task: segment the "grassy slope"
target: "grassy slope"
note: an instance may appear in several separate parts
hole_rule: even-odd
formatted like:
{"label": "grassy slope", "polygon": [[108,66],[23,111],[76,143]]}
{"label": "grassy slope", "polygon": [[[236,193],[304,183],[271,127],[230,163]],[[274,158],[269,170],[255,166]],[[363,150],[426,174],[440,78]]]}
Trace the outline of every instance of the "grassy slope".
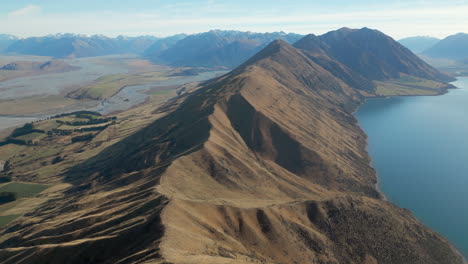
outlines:
{"label": "grassy slope", "polygon": [[437,95],[445,92],[447,88],[446,84],[420,78],[408,75],[403,75],[398,79],[394,79],[383,82],[381,81],[375,81],[377,86],[376,90],[376,94],[384,96],[414,95]]}
{"label": "grassy slope", "polygon": [[[23,202],[28,202],[32,199],[27,199],[33,197],[51,187],[47,185],[13,182],[0,186],[0,192],[13,192],[17,194],[17,200],[0,206],[0,227],[7,224],[22,215],[18,213],[25,213],[31,208],[25,208],[21,206]],[[11,209],[16,209],[13,214],[9,214],[9,210],[13,210]],[[32,201],[31,204],[35,204]],[[21,210],[24,208],[25,210]]]}
{"label": "grassy slope", "polygon": [[[81,143],[69,144],[71,136],[51,139],[45,138],[46,143],[36,146],[25,146],[10,144],[0,147],[0,160],[9,160],[12,164],[12,172],[16,180],[39,184],[28,184],[15,182],[11,183],[0,184],[0,191],[13,191],[21,193],[18,201],[0,205],[0,227],[9,223],[24,214],[30,212],[51,197],[62,194],[64,188],[60,178],[50,175],[58,175],[72,166],[97,154],[110,145],[148,124],[160,115],[153,112],[159,104],[173,96],[175,92],[156,91],[145,105],[118,114],[118,122],[100,133],[88,144]],[[36,122],[34,127],[48,131],[61,126],[54,119]],[[56,164],[51,164],[52,160],[58,156],[66,157],[64,161]],[[62,121],[76,121],[76,118],[62,117]],[[44,198],[33,197],[40,192]]]}
{"label": "grassy slope", "polygon": [[5,216],[0,216],[0,227],[9,223],[20,216],[21,215],[9,215]]}
{"label": "grassy slope", "polygon": [[0,187],[0,192],[13,192],[17,194],[17,198],[19,198],[32,197],[45,190],[50,187],[49,186],[41,184],[35,184],[25,183],[13,182],[6,185]]}

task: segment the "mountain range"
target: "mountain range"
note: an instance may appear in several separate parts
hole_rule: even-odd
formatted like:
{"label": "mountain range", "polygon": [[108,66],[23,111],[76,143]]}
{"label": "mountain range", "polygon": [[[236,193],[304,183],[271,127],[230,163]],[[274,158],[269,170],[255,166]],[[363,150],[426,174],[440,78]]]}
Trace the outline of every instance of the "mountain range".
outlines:
{"label": "mountain range", "polygon": [[463,64],[468,64],[468,34],[464,33],[460,33],[446,37],[441,40],[429,37],[412,37],[399,40],[399,42],[416,53],[422,56],[429,61],[440,66],[444,65],[452,61],[456,64],[462,63]]}
{"label": "mountain range", "polygon": [[213,30],[208,32],[192,35],[182,39],[167,49],[161,52],[152,53],[148,52],[146,53],[154,62],[176,66],[216,67],[220,67],[233,68],[241,64],[275,39],[282,39],[290,43],[294,43],[303,36],[296,34],[287,34],[283,32],[267,33],[259,33],[232,31]]}
{"label": "mountain range", "polygon": [[462,33],[458,33],[460,34],[453,35],[445,38],[423,52],[424,55],[435,58],[442,58],[455,60],[460,61],[468,59],[468,34]]}
{"label": "mountain range", "polygon": [[58,34],[42,37],[34,37],[23,39],[19,39],[6,48],[4,52],[11,53],[44,56],[49,56],[58,58],[73,57],[82,57],[99,56],[115,54],[132,53],[141,54],[158,39],[152,36],[128,37],[120,36],[115,38],[111,38],[99,35],[88,36],[72,34]]}
{"label": "mountain range", "polygon": [[18,40],[18,38],[12,35],[4,34],[0,34],[0,53],[5,51],[8,47]]}
{"label": "mountain range", "polygon": [[[418,75],[441,81],[448,77],[434,69],[389,37],[378,31],[369,29],[352,30],[344,28],[321,36],[308,35],[293,45],[281,40],[274,41],[228,74],[202,83],[147,114],[145,119],[155,116],[155,121],[123,139],[115,140],[101,151],[90,150],[92,157],[79,163],[72,163],[85,153],[79,147],[100,147],[100,140],[121,134],[117,123],[88,144],[67,146],[59,155],[65,157],[68,168],[60,175],[61,181],[71,185],[14,224],[0,229],[0,257],[10,263],[221,263],[242,264],[265,263],[464,263],[463,259],[444,238],[421,224],[411,213],[384,200],[376,186],[377,178],[366,149],[366,137],[352,113],[371,94],[373,81],[393,78],[401,73]],[[56,168],[46,164],[40,170],[57,172]],[[10,162],[9,169],[14,172],[15,164]]]}
{"label": "mountain range", "polygon": [[400,43],[415,53],[418,54],[424,51],[433,46],[441,40],[439,39],[434,37],[424,36],[417,36],[415,37],[410,37],[402,39],[399,40]]}
{"label": "mountain range", "polygon": [[[123,36],[112,38],[99,35],[89,36],[70,34],[61,34],[21,39],[10,35],[0,35],[0,52],[6,53],[48,56],[58,58],[99,56],[117,54],[136,54],[141,55],[156,63],[175,66],[182,66],[216,68],[215,67],[232,69],[240,65],[272,41],[276,39],[282,39],[292,44],[298,41],[302,36],[298,34],[281,32],[267,33],[259,33],[235,31],[213,30],[208,32],[191,35],[181,34],[163,38],[159,38],[151,36],[127,37]],[[468,60],[468,34],[460,33],[441,40],[430,37],[412,37],[399,40],[399,42],[416,54],[420,54],[427,58],[456,60],[463,62]],[[347,38],[356,34],[346,35],[343,30],[337,35],[326,34],[317,37],[328,50],[343,58],[347,56],[345,50],[339,50],[340,46],[336,44],[342,41],[352,41]],[[336,38],[338,42],[330,43]]]}

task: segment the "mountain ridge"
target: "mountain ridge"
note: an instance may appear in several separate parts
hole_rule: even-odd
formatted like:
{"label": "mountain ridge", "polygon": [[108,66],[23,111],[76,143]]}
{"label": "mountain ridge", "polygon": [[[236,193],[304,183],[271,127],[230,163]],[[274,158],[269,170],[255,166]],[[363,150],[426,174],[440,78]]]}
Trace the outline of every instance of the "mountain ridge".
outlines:
{"label": "mountain ridge", "polygon": [[[7,229],[1,229],[0,235],[8,235],[7,239],[0,242],[0,254],[9,264],[20,260],[26,264],[47,260],[53,264],[68,260],[74,263],[100,262],[143,263],[378,263],[464,263],[445,239],[423,226],[407,211],[382,200],[376,188],[377,179],[366,150],[366,137],[351,112],[365,100],[365,91],[353,88],[311,59],[309,54],[277,39],[249,60],[228,74],[203,83],[197,88],[169,102],[154,112],[164,114],[146,127],[105,149],[94,157],[72,167],[63,176],[73,187],[66,190],[66,197],[55,199],[34,212],[34,221],[23,219]],[[138,238],[128,242],[128,235]]]}
{"label": "mountain ridge", "polygon": [[450,59],[458,61],[462,61],[468,59],[468,34],[464,33],[457,33],[459,34],[452,35],[445,38],[440,41],[433,46],[424,51],[422,54],[430,57],[437,58],[443,58]]}
{"label": "mountain ridge", "polygon": [[439,39],[434,37],[426,36],[417,36],[413,37],[409,37],[398,40],[399,44],[400,43],[412,51],[416,54],[422,53],[424,51],[433,46],[441,40]]}
{"label": "mountain ridge", "polygon": [[283,32],[261,33],[234,31],[213,30],[208,32],[198,34],[190,35],[174,44],[166,50],[162,52],[156,57],[152,58],[155,62],[178,66],[215,67],[221,67],[234,68],[246,61],[250,57],[274,40],[280,38],[294,42],[302,36],[295,34],[287,34]]}
{"label": "mountain ridge", "polygon": [[92,36],[73,34],[58,34],[41,37],[33,37],[17,40],[7,47],[5,53],[16,53],[29,55],[48,56],[59,58],[74,57],[86,57],[107,55],[129,53],[143,53],[157,38],[152,36],[126,37],[120,36],[115,38],[111,38],[100,35],[92,35]]}

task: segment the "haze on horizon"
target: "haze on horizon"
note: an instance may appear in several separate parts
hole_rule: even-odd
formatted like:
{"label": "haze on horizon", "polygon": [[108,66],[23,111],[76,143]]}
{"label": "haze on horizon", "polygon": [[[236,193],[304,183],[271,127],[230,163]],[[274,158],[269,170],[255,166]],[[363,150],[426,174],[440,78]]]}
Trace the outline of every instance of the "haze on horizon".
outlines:
{"label": "haze on horizon", "polygon": [[321,34],[344,26],[354,28],[368,27],[378,29],[397,39],[411,36],[424,35],[441,38],[461,32],[468,32],[468,0],[435,1],[431,0],[386,1],[356,0],[350,6],[349,1],[335,0],[324,2],[301,0],[293,1],[279,0],[274,2],[263,0],[254,1],[240,0],[180,0],[176,1],[158,0],[135,0],[131,2],[120,0],[109,2],[90,0],[73,1],[53,0],[20,0],[3,2],[0,8],[0,32],[25,37],[60,33],[93,34],[101,34],[109,36],[126,35],[130,36],[145,35],[167,36],[182,33],[196,33],[216,29],[262,32],[284,31],[305,34],[310,33]]}

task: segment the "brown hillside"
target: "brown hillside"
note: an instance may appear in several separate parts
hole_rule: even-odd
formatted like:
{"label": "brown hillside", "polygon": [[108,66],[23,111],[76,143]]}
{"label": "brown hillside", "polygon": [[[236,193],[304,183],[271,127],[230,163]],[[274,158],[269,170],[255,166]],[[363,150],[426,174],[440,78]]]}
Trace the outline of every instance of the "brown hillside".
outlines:
{"label": "brown hillside", "polygon": [[282,41],[275,41],[243,65],[227,75],[207,82],[175,101],[164,116],[132,135],[110,146],[92,158],[72,168],[62,177],[73,185],[63,196],[49,201],[28,215],[0,230],[0,259],[7,263],[294,263],[463,263],[463,259],[454,251],[445,239],[423,226],[407,211],[382,200],[376,189],[376,176],[365,148],[365,136],[351,113],[363,100],[363,92],[352,87],[312,60],[308,54]]}

